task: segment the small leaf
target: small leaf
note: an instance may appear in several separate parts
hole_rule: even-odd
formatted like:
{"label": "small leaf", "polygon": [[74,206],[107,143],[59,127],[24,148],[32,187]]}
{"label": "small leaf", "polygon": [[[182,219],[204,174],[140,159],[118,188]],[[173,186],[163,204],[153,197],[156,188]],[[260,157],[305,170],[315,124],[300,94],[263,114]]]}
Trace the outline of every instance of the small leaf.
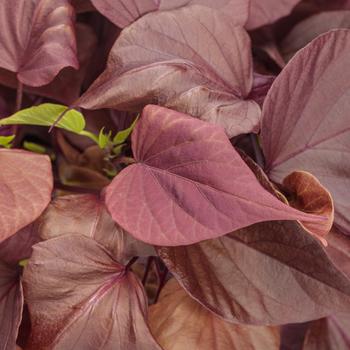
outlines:
{"label": "small leaf", "polygon": [[11,143],[15,138],[16,135],[11,135],[9,136],[0,136],[0,146],[2,146],[6,148],[11,148]]}
{"label": "small leaf", "polygon": [[46,153],[46,148],[41,145],[32,142],[24,141],[23,143],[23,147],[28,150],[35,153],[44,154]]}
{"label": "small leaf", "polygon": [[38,106],[35,106],[21,110],[9,117],[0,120],[0,125],[17,125],[15,124],[26,125],[52,126],[60,115],[65,111],[68,110],[64,115],[56,125],[58,127],[78,134],[85,129],[85,121],[83,115],[79,112],[73,109],[67,110],[69,109],[65,106],[57,104],[45,103]]}
{"label": "small leaf", "polygon": [[113,139],[113,144],[115,145],[119,145],[125,142],[131,133],[135,126],[139,118],[139,116],[137,116],[137,117],[130,126],[126,129],[118,132]]}
{"label": "small leaf", "polygon": [[104,149],[111,141],[111,132],[110,130],[108,134],[105,134],[104,131],[105,127],[104,127],[100,130],[98,138],[98,144],[101,149]]}
{"label": "small leaf", "polygon": [[158,303],[150,307],[150,314],[149,319],[151,331],[164,350],[182,350],[186,349],[193,350],[233,350],[256,349],[279,350],[279,327],[241,325],[228,323],[219,318],[198,303],[188,295],[175,279],[171,279],[166,285],[162,291]]}
{"label": "small leaf", "polygon": [[325,237],[332,228],[334,216],[334,208],[332,196],[326,188],[320,183],[316,177],[309,173],[304,171],[295,171],[287,176],[283,181],[284,189],[288,191],[292,196],[289,201],[290,206],[305,212],[323,216],[327,218],[327,220],[313,223],[308,222],[304,223],[301,223],[305,230],[319,238],[324,245],[328,245]]}

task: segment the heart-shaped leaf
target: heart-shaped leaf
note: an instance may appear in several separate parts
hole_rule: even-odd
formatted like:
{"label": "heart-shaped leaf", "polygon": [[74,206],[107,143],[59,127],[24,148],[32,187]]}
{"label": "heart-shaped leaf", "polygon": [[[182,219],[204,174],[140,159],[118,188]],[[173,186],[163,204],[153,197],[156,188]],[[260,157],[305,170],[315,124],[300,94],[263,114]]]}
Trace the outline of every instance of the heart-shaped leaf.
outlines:
{"label": "heart-shaped leaf", "polygon": [[43,211],[51,200],[51,195],[53,183],[51,165],[49,157],[19,150],[14,150],[0,149],[0,225],[1,229],[0,238],[0,242],[4,240],[35,220]]}
{"label": "heart-shaped leaf", "polygon": [[191,6],[172,11],[166,11],[148,14],[122,31],[110,53],[106,69],[76,104],[86,109],[112,108],[120,110],[140,111],[147,103],[159,104],[223,126],[229,136],[233,136],[259,130],[261,113],[259,105],[248,98],[253,82],[251,48],[249,36],[243,28],[236,25],[222,13],[198,6]]}
{"label": "heart-shaped leaf", "polygon": [[119,173],[106,190],[106,200],[107,206],[114,220],[127,231],[138,239],[157,245],[176,245],[189,244],[216,237],[257,222],[282,219],[293,220],[319,221],[320,217],[309,216],[286,205],[262,187],[254,175],[233,148],[222,128],[162,107],[150,105],[144,109],[141,117],[132,134],[132,147],[136,162]]}
{"label": "heart-shaped leaf", "polygon": [[307,321],[326,316],[334,312],[350,312],[350,281],[332,264],[320,243],[305,231],[295,222],[267,222],[260,223],[219,238],[184,247],[167,247],[159,248],[159,255],[172,273],[192,297],[213,312],[228,321],[253,324],[281,324]]}
{"label": "heart-shaped leaf", "polygon": [[76,56],[76,45],[73,25],[74,13],[69,1],[65,0],[48,1],[44,0],[11,0],[11,1],[0,1],[0,49],[1,53],[0,62],[0,67],[17,73],[17,78],[24,84],[32,86],[40,86],[49,83],[58,73],[63,68],[67,66],[78,68],[78,62]]}
{"label": "heart-shaped leaf", "polygon": [[282,182],[283,178],[295,170],[303,170],[312,173],[331,192],[335,205],[335,223],[345,232],[350,233],[350,203],[346,195],[344,197],[344,189],[350,188],[350,130],[348,113],[350,106],[350,71],[343,68],[350,60],[350,30],[335,30],[320,36],[303,49],[299,51],[275,80],[265,100],[263,111],[262,134],[262,144],[267,163],[267,170],[271,179],[277,182]]}
{"label": "heart-shaped leaf", "polygon": [[166,285],[162,291],[158,303],[150,307],[150,327],[155,337],[165,350],[201,349],[202,350],[231,350],[254,349],[260,349],[279,350],[279,330],[277,327],[259,326],[235,325],[224,321],[213,314],[187,295],[183,288],[177,283],[175,279],[171,279]]}
{"label": "heart-shaped leaf", "polygon": [[160,349],[150,333],[146,323],[147,315],[147,300],[142,286],[136,277],[115,260],[111,253],[95,241],[84,236],[74,234],[57,237],[35,245],[33,254],[25,270],[23,280],[26,300],[30,311],[32,326],[32,331],[29,341],[28,350],[53,348],[58,349],[92,350],[139,349]]}
{"label": "heart-shaped leaf", "polygon": [[248,0],[218,0],[214,1],[210,0],[136,0],[132,1],[126,0],[92,0],[92,2],[98,11],[108,18],[112,22],[121,28],[123,28],[130,24],[138,18],[147,13],[159,10],[166,10],[175,9],[183,6],[196,5],[200,5],[215,9],[219,9],[237,23],[243,26],[247,20],[248,16]]}

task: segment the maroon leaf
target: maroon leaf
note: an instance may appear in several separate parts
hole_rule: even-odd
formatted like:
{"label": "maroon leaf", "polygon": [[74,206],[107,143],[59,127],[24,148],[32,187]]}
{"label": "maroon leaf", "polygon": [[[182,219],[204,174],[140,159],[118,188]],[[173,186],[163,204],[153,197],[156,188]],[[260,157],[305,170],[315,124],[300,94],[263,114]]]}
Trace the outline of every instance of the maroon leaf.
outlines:
{"label": "maroon leaf", "polygon": [[175,279],[171,279],[166,285],[162,291],[158,303],[150,307],[150,326],[153,334],[165,350],[201,349],[202,350],[229,350],[260,349],[279,350],[279,331],[278,327],[241,325],[235,325],[224,321],[207,310],[194,300],[188,296],[181,286],[177,283]]}
{"label": "maroon leaf", "polygon": [[204,7],[193,6],[176,10],[153,13],[143,17],[122,32],[111,51],[106,69],[76,104],[86,109],[112,108],[122,110],[140,111],[144,106],[150,103],[162,105],[223,126],[230,137],[240,134],[259,130],[261,112],[258,104],[248,98],[253,83],[251,49],[249,36],[243,28],[236,25],[223,14]]}
{"label": "maroon leaf", "polygon": [[200,5],[215,9],[219,9],[233,19],[237,24],[244,25],[248,17],[248,0],[217,0],[214,2],[211,0],[136,0],[132,1],[126,0],[91,0],[94,5],[97,9],[100,12],[116,25],[122,28],[126,27],[138,18],[147,13],[159,10],[168,10],[177,8],[188,5]]}
{"label": "maroon leaf", "polygon": [[160,349],[151,335],[145,320],[147,316],[147,301],[142,286],[135,276],[116,261],[109,251],[95,241],[81,235],[65,235],[35,245],[33,255],[24,271],[24,284],[25,296],[30,310],[32,325],[32,332],[29,342],[28,349],[66,349],[70,348],[87,350],[142,349]]}
{"label": "maroon leaf", "polygon": [[295,222],[267,222],[257,224],[222,237],[183,247],[167,247],[159,248],[159,255],[172,273],[192,297],[214,313],[229,321],[253,324],[280,324],[306,321],[322,317],[334,312],[350,312],[350,282],[330,261],[319,242],[307,233]]}
{"label": "maroon leaf", "polygon": [[150,105],[144,108],[141,118],[132,135],[132,146],[136,163],[123,170],[106,189],[106,204],[114,220],[127,231],[140,240],[157,245],[175,245],[190,244],[206,239],[217,237],[232,231],[261,221],[285,219],[294,220],[319,221],[319,217],[309,216],[286,205],[264,189],[253,174],[234,149],[221,128],[162,107]]}
{"label": "maroon leaf", "polygon": [[269,0],[250,0],[250,12],[248,21],[246,25],[247,29],[252,30],[262,26],[268,24],[272,23],[281,18],[288,15],[294,7],[300,0],[285,0],[281,1]]}
{"label": "maroon leaf", "polygon": [[350,325],[350,319],[349,315],[345,316],[333,316],[315,321],[311,323],[305,337],[304,343],[303,350],[346,350],[350,348],[350,339],[349,335]]}
{"label": "maroon leaf", "polygon": [[28,258],[31,254],[32,245],[38,241],[35,231],[34,225],[30,225],[21,230],[0,244],[0,348],[3,350],[14,350],[18,332],[22,317],[23,303],[23,298],[22,285],[20,279],[20,269],[18,262],[23,259]]}
{"label": "maroon leaf", "polygon": [[78,234],[87,236],[95,240],[112,252],[116,260],[120,262],[127,262],[134,256],[144,256],[155,255],[154,248],[136,240],[114,222],[106,210],[104,202],[96,196],[91,194],[84,194],[82,195],[71,195],[59,197],[53,201],[39,219],[37,226],[38,233],[43,240],[54,238],[66,234]]}
{"label": "maroon leaf", "polygon": [[1,55],[0,62],[1,67],[16,73],[19,81],[26,85],[35,86],[45,85],[51,81],[61,69],[67,66],[78,68],[78,64],[76,56],[76,46],[73,25],[74,12],[68,0],[47,1],[43,0],[12,0],[0,2],[1,25],[0,46]]}
{"label": "maroon leaf", "polygon": [[280,48],[282,54],[287,62],[297,51],[301,49],[318,36],[332,29],[345,28],[350,28],[350,11],[331,11],[329,12],[323,12],[310,17],[298,23],[290,32],[282,42]]}
{"label": "maroon leaf", "polygon": [[262,144],[267,162],[267,170],[271,179],[280,183],[284,177],[295,170],[303,170],[314,174],[319,180],[331,193],[335,203],[335,223],[345,232],[350,232],[350,207],[348,199],[343,190],[350,187],[350,131],[348,115],[350,90],[349,86],[350,76],[350,71],[344,68],[350,59],[350,32],[346,30],[339,30],[329,32],[317,38],[294,57],[274,82],[265,101],[263,111],[262,136]]}
{"label": "maroon leaf", "polygon": [[0,238],[0,242],[4,240],[35,220],[42,212],[48,204],[51,198],[51,194],[53,183],[51,168],[49,157],[19,150],[14,150],[0,149],[0,223],[1,229]]}
{"label": "maroon leaf", "polygon": [[23,304],[23,296],[22,287],[19,281],[19,269],[13,268],[2,262],[0,256],[0,348],[3,350],[12,350],[15,348],[17,335],[21,320]]}

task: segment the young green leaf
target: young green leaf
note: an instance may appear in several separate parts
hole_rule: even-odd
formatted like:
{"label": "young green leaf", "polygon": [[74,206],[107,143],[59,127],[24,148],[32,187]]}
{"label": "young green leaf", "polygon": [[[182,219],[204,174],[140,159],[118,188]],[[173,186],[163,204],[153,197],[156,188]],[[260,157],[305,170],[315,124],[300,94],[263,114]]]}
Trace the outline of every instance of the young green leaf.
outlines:
{"label": "young green leaf", "polygon": [[106,147],[111,141],[111,131],[107,134],[104,133],[105,126],[100,131],[98,138],[98,144],[101,149],[107,148]]}
{"label": "young green leaf", "polygon": [[119,145],[123,143],[124,143],[131,133],[137,122],[139,118],[139,116],[137,116],[137,117],[130,126],[126,129],[118,132],[115,136],[113,140],[113,144],[115,145]]}
{"label": "young green leaf", "polygon": [[11,142],[14,140],[15,136],[16,135],[11,135],[9,136],[0,136],[0,146],[7,148],[11,148]]}
{"label": "young green leaf", "polygon": [[[28,108],[21,110],[9,117],[0,120],[0,125],[14,125],[18,124],[25,125],[52,126],[60,115],[69,108],[58,104],[45,103],[40,105]],[[72,109],[67,111],[57,124],[56,126],[63,129],[79,134],[84,130],[85,126],[85,120],[82,114],[76,110]]]}

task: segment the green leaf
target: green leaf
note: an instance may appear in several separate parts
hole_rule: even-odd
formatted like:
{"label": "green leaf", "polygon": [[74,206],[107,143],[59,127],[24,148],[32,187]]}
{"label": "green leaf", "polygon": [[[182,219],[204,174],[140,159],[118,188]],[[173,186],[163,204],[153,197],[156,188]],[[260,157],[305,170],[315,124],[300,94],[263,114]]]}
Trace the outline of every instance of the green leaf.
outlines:
{"label": "green leaf", "polygon": [[113,152],[115,156],[119,156],[121,154],[122,150],[126,145],[127,144],[122,144],[118,145],[113,148]]}
{"label": "green leaf", "polygon": [[137,117],[131,125],[130,127],[117,133],[114,138],[113,140],[113,144],[116,145],[118,145],[124,143],[131,133],[135,125],[139,118],[139,116],[137,116]]}
{"label": "green leaf", "polygon": [[0,120],[0,125],[13,125],[17,124],[26,125],[52,126],[65,110],[67,111],[56,125],[57,127],[79,134],[85,129],[85,119],[81,113],[73,109],[70,110],[65,106],[57,104],[45,103],[38,106],[35,106],[21,110],[9,117]]}
{"label": "green leaf", "polygon": [[33,152],[41,154],[45,154],[46,152],[46,148],[41,145],[31,142],[25,141],[24,140],[23,147],[26,149]]}
{"label": "green leaf", "polygon": [[98,144],[101,149],[104,149],[111,141],[111,131],[107,134],[104,133],[104,128],[105,130],[104,126],[100,131],[98,138]]}
{"label": "green leaf", "polygon": [[14,140],[15,136],[16,135],[11,135],[9,136],[0,136],[0,146],[2,146],[6,148],[10,148],[11,146],[11,142]]}

